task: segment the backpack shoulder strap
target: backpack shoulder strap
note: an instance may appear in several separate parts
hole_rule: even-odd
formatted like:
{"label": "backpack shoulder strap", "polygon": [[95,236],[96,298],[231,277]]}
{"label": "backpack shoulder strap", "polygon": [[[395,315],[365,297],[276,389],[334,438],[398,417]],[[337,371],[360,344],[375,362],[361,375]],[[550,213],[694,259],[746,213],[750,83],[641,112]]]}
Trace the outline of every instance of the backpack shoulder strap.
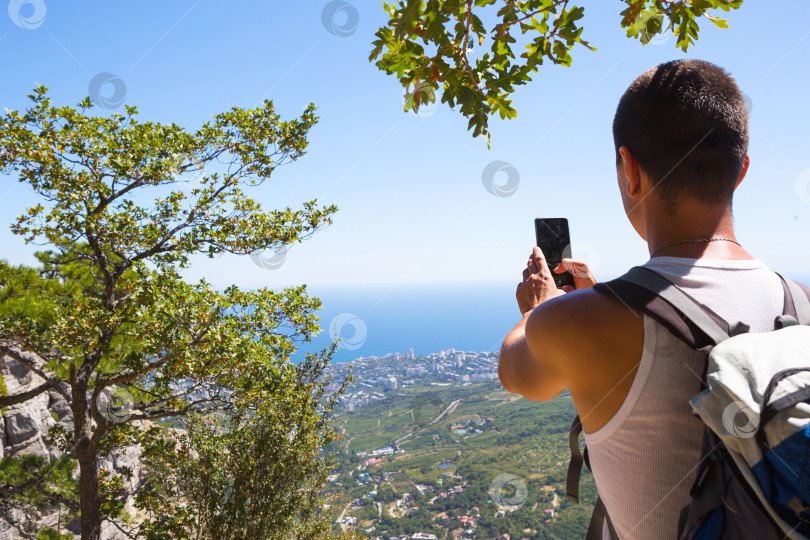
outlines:
{"label": "backpack shoulder strap", "polygon": [[712,311],[699,303],[662,276],[651,270],[643,267],[634,267],[624,275],[614,280],[595,284],[594,290],[619,301],[632,310],[637,309],[649,315],[668,329],[677,337],[697,350],[707,350],[728,338],[731,333],[728,323]]}
{"label": "backpack shoulder strap", "polygon": [[618,535],[609,517],[605,506],[600,496],[598,495],[586,535],[585,540],[603,540],[603,529],[606,524],[610,535],[609,536],[611,540],[620,540]]}
{"label": "backpack shoulder strap", "polygon": [[584,458],[579,445],[578,439],[579,435],[582,431],[582,427],[578,414],[573,421],[569,433],[569,444],[571,456],[567,473],[566,488],[566,497],[575,503],[579,503],[579,488],[581,473],[584,461]]}
{"label": "backpack shoulder strap", "polygon": [[810,325],[810,291],[807,287],[785,277],[777,273],[781,279],[785,293],[785,300],[783,313],[794,317],[798,320],[799,324],[806,325]]}
{"label": "backpack shoulder strap", "polygon": [[[568,469],[566,485],[566,497],[574,502],[579,504],[579,486],[583,463],[590,469],[586,450],[584,456],[580,449],[578,440],[579,434],[583,431],[579,416],[576,416],[569,431],[569,443],[571,455]],[[616,532],[601,498],[598,496],[590,521],[585,540],[603,540],[603,527],[607,525],[611,540],[620,540]]]}

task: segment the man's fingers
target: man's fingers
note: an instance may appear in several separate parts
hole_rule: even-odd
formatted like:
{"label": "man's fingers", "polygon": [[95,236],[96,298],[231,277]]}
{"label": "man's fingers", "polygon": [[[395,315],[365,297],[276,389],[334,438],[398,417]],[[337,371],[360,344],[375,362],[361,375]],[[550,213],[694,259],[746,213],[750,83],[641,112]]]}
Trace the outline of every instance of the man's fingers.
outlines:
{"label": "man's fingers", "polygon": [[539,247],[534,247],[532,255],[531,260],[534,266],[533,273],[537,273],[543,276],[551,276],[546,259],[542,251]]}
{"label": "man's fingers", "polygon": [[542,248],[536,247],[533,248],[532,258],[539,267],[539,261],[545,262],[545,258],[544,254],[541,249]]}
{"label": "man's fingers", "polygon": [[571,272],[574,276],[583,278],[591,276],[591,272],[589,266],[585,261],[567,258],[562,260],[561,264],[555,269],[556,273],[560,274],[566,271]]}
{"label": "man's fingers", "polygon": [[562,288],[563,291],[567,293],[570,292],[574,291],[577,289],[573,286],[569,285],[564,285]]}
{"label": "man's fingers", "polygon": [[567,258],[562,260],[561,264],[555,269],[555,273],[560,274],[566,271],[570,272],[574,277],[575,289],[580,289],[593,287],[597,281],[590,268],[585,261]]}
{"label": "man's fingers", "polygon": [[557,288],[553,279],[553,275],[540,248],[535,247],[523,271],[523,279],[516,289],[516,296],[521,313],[526,314],[544,301],[567,292]]}
{"label": "man's fingers", "polygon": [[528,269],[530,273],[537,273],[539,268],[536,262],[535,257],[533,252],[529,257],[527,261],[527,269]]}

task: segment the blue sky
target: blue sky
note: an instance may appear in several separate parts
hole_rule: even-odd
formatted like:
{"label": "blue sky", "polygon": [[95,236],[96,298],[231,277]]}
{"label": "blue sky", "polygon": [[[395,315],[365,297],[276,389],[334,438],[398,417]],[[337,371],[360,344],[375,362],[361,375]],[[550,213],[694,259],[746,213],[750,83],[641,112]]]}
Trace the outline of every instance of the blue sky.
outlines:
{"label": "blue sky", "polygon": [[[570,219],[575,255],[589,260],[602,280],[648,259],[646,246],[626,221],[618,195],[610,126],[618,99],[630,82],[647,68],[667,60],[693,56],[715,62],[730,71],[751,101],[751,168],[735,199],[737,235],[746,248],[777,270],[796,276],[810,275],[810,106],[810,3],[805,1],[749,2],[729,15],[730,29],[720,30],[704,20],[699,42],[686,54],[676,48],[674,38],[647,47],[626,37],[619,25],[620,2],[586,1],[585,36],[599,51],[576,48],[572,68],[544,65],[531,84],[514,95],[518,119],[491,122],[492,149],[466,132],[466,120],[444,104],[418,117],[403,112],[400,84],[367,61],[375,30],[388,19],[379,0],[351,0],[349,8],[360,18],[355,32],[343,37],[330,33],[321,20],[326,1],[289,2],[188,0],[124,2],[41,2],[38,14],[32,2],[13,1],[8,6],[37,28],[26,29],[0,9],[0,52],[3,62],[0,105],[22,110],[36,81],[49,87],[55,103],[75,105],[88,91],[89,82],[99,73],[113,73],[126,84],[125,103],[138,106],[143,121],[174,122],[193,130],[216,113],[234,106],[253,107],[265,98],[272,99],[283,118],[292,118],[311,102],[319,106],[320,123],[311,131],[309,155],[296,163],[277,169],[271,181],[252,193],[268,209],[315,199],[340,207],[333,225],[289,251],[279,269],[262,269],[248,257],[197,258],[186,274],[193,279],[204,277],[218,286],[273,287],[299,283],[321,286],[340,284],[517,281],[533,244],[533,218],[540,216],[566,216]],[[34,263],[33,250],[7,229],[14,217],[39,199],[11,177],[0,177],[0,256],[14,263]],[[482,186],[482,170],[495,159],[509,163],[519,174],[519,187],[511,197],[495,197]],[[345,12],[336,14],[338,27],[345,22]]]}

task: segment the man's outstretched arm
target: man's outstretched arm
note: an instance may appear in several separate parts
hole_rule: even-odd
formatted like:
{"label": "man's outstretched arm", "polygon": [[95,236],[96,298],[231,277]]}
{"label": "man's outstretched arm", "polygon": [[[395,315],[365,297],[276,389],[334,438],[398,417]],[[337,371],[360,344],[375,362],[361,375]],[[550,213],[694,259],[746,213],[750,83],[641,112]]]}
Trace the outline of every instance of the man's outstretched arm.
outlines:
{"label": "man's outstretched arm", "polygon": [[565,384],[561,379],[552,359],[551,350],[532,352],[526,336],[526,327],[533,312],[526,312],[522,319],[505,338],[501,350],[498,371],[500,380],[506,390],[510,392],[520,394],[528,399],[536,401],[544,401],[552,399],[560,394],[565,388]]}
{"label": "man's outstretched arm", "polygon": [[[566,334],[563,327],[571,322],[565,317],[561,318],[556,315],[559,311],[556,306],[560,301],[555,299],[575,289],[569,286],[562,290],[557,288],[541,250],[535,247],[523,273],[523,281],[517,286],[516,297],[523,317],[503,341],[499,363],[499,377],[505,389],[535,401],[546,401],[556,397],[568,386],[561,369],[560,336]],[[576,289],[591,287],[596,281],[584,262],[567,259],[554,271],[559,273],[570,270],[574,271]]]}

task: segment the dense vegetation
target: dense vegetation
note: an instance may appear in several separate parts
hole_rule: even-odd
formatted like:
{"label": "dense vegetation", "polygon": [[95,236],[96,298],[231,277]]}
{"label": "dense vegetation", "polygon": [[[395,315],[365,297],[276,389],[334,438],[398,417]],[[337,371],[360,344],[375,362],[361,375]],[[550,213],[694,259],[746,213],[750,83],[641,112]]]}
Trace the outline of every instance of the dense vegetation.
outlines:
{"label": "dense vegetation", "polygon": [[[432,533],[441,538],[450,538],[450,531],[463,532],[462,516],[475,515],[474,538],[495,538],[507,532],[514,538],[583,538],[596,495],[592,477],[586,471],[582,486],[582,503],[577,505],[566,499],[564,486],[568,460],[568,430],[575,413],[572,401],[566,396],[544,403],[536,403],[506,392],[495,381],[443,387],[431,385],[405,387],[388,393],[386,399],[338,417],[337,426],[344,439],[335,445],[338,450],[337,477],[333,476],[324,488],[329,497],[339,493],[332,506],[333,518],[357,517],[356,531],[370,536],[379,535],[385,538],[399,534]],[[509,475],[526,486],[526,499],[498,518],[498,493],[492,491],[500,475]],[[371,452],[387,446],[405,451],[379,457],[380,463],[366,463]],[[512,484],[502,487],[502,502],[514,501],[516,486]],[[432,421],[449,406],[452,410],[431,426]],[[546,509],[555,509],[554,519],[548,524]],[[406,503],[402,502],[407,492],[411,499]],[[426,486],[421,493],[415,485]]]}
{"label": "dense vegetation", "polygon": [[[228,537],[312,538],[325,528],[314,521],[321,504],[313,490],[291,497],[297,489],[318,481],[330,462],[319,450],[332,439],[331,405],[320,376],[334,348],[293,363],[288,358],[318,331],[318,300],[307,295],[305,286],[245,291],[233,286],[217,291],[204,280],[190,284],[180,274],[194,256],[244,255],[282,248],[303,239],[329,223],[336,208],[306,201],[300,209],[265,210],[245,191],[266,181],[277,167],[305,155],[308,131],[318,121],[312,104],[297,118],[283,122],[268,100],[255,109],[231,108],[191,133],[178,126],[139,121],[136,107],[125,106],[126,114],[92,115],[94,105],[88,97],[74,107],[53,105],[45,87],[36,86],[27,111],[8,111],[0,119],[0,172],[15,173],[40,200],[20,213],[11,229],[26,241],[49,247],[38,254],[38,267],[14,266],[0,260],[0,353],[25,367],[38,385],[28,391],[0,397],[0,406],[20,405],[48,391],[58,392],[72,409],[72,426],[51,428],[52,441],[79,471],[76,485],[64,486],[62,469],[3,461],[0,479],[6,515],[30,507],[36,497],[64,505],[80,519],[82,539],[99,540],[104,519],[137,538],[219,538],[226,522]],[[132,470],[110,471],[100,468],[100,460],[137,443],[146,449],[156,474],[136,486],[135,515],[125,510]],[[213,415],[228,415],[238,443],[279,458],[251,468],[253,456],[235,453],[222,456],[202,450],[217,447],[224,437],[196,420]],[[194,437],[179,442],[198,462],[211,458],[211,467],[182,468],[168,432],[150,424],[168,418],[198,426]],[[269,484],[243,483],[232,490],[234,480],[262,473]],[[260,517],[282,508],[283,514],[270,522]],[[23,522],[18,530],[31,531],[31,522]],[[44,362],[38,365],[27,354],[34,353]],[[200,481],[212,489],[197,490]]]}

